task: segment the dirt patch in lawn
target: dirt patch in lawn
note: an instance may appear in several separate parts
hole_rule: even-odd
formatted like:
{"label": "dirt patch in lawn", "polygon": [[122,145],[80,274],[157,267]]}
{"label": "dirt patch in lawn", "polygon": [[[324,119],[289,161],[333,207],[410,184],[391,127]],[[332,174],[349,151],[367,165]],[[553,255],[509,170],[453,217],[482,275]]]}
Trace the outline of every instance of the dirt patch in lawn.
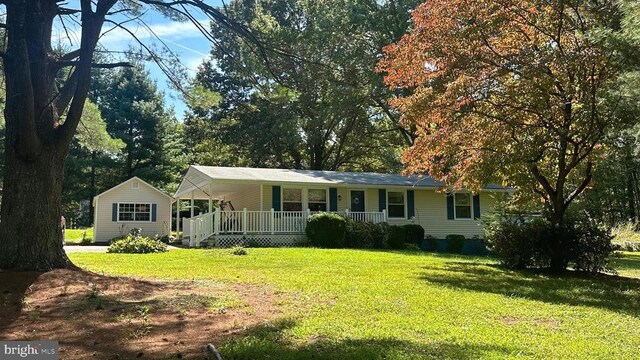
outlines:
{"label": "dirt patch in lawn", "polygon": [[60,342],[60,359],[85,359],[89,358],[110,359],[141,358],[204,358],[207,343],[220,344],[231,337],[241,335],[247,329],[274,319],[281,315],[276,306],[284,295],[274,292],[273,288],[249,285],[233,285],[204,281],[182,282],[154,281],[105,276],[83,271],[58,270],[45,273],[23,272],[0,272],[0,339],[15,340],[56,340]]}
{"label": "dirt patch in lawn", "polygon": [[503,317],[498,320],[506,325],[511,326],[517,325],[522,323],[529,324],[533,324],[538,325],[545,326],[551,329],[557,329],[561,324],[559,321],[551,319],[543,318],[539,318],[533,319],[513,317],[507,316],[508,317]]}

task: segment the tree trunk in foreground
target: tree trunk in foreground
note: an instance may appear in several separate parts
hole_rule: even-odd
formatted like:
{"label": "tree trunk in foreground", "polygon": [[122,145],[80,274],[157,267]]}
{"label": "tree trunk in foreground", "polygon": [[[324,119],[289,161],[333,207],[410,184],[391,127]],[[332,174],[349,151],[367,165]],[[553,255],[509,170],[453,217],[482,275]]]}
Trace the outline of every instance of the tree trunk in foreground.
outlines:
{"label": "tree trunk in foreground", "polygon": [[36,159],[29,161],[20,160],[11,146],[7,146],[6,162],[8,171],[4,175],[4,192],[2,201],[0,231],[0,268],[9,269],[39,270],[44,271],[56,268],[69,267],[71,263],[63,249],[63,238],[61,226],[61,204],[63,164],[64,155],[54,148],[45,148]]}
{"label": "tree trunk in foreground", "polygon": [[[5,119],[6,123],[4,191],[0,213],[0,269],[37,270],[43,271],[72,266],[64,251],[61,227],[61,203],[64,162],[68,149],[80,120],[90,84],[93,53],[98,39],[105,15],[117,0],[99,0],[95,3],[89,0],[80,0],[82,28],[79,48],[62,55],[52,51],[51,36],[55,17],[67,11],[59,8],[60,1],[42,0],[14,0],[5,2],[7,39],[6,52],[2,57],[6,91]],[[60,86],[55,79],[62,68],[69,68],[69,74]]]}

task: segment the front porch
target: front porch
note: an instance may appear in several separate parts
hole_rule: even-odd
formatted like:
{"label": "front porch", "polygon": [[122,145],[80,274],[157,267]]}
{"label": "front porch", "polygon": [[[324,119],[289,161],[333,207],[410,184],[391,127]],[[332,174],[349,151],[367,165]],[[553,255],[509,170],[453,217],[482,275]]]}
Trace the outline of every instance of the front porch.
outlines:
{"label": "front porch", "polygon": [[[219,206],[213,211],[189,218],[182,218],[183,232],[183,243],[191,247],[199,247],[205,240],[209,246],[227,247],[243,243],[254,243],[261,246],[283,246],[292,245],[305,239],[305,230],[308,218],[315,213],[310,210],[302,211],[276,211],[272,209],[268,211],[251,211],[245,208],[241,210],[223,210]],[[345,210],[341,215],[354,221],[379,223],[387,221],[386,211],[378,212],[352,212]]]}
{"label": "front porch", "polygon": [[[365,221],[378,223],[387,221],[387,210],[379,207],[376,189],[365,190],[362,186],[354,187],[318,184],[278,183],[266,181],[249,181],[213,178],[191,167],[174,196],[177,205],[175,213],[182,215],[175,218],[175,228],[178,233],[182,230],[183,244],[196,248],[206,241],[207,245],[222,246],[231,246],[241,243],[252,243],[263,246],[279,246],[292,245],[305,239],[305,230],[308,218],[314,213],[323,212],[336,213],[355,221]],[[189,206],[184,209],[187,201]]]}

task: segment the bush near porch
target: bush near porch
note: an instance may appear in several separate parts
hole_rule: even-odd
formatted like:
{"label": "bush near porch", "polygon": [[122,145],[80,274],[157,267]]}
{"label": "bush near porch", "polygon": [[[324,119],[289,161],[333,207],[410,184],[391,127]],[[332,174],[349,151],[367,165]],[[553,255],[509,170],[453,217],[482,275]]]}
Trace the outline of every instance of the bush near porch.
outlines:
{"label": "bush near porch", "polygon": [[[582,277],[577,275],[553,276],[543,273],[510,271],[496,266],[496,262],[487,258],[434,254],[415,251],[376,251],[294,248],[254,248],[245,256],[235,256],[227,250],[176,250],[165,253],[144,255],[76,253],[70,255],[74,263],[96,273],[187,281],[216,287],[231,287],[240,293],[252,287],[278,293],[277,319],[242,329],[243,322],[231,340],[214,343],[225,359],[482,359],[635,359],[640,358],[640,337],[637,332],[640,313],[640,255],[626,253],[624,258],[613,260],[621,276]],[[183,347],[204,352],[204,346],[189,339],[184,339]],[[177,351],[173,340],[163,345],[168,358]],[[257,309],[249,303],[235,305],[243,312],[251,313]],[[145,347],[144,337],[140,342],[128,344],[132,353]],[[160,337],[164,327],[152,327],[147,337]],[[207,331],[209,339],[216,338],[217,330],[199,327],[199,331]],[[148,315],[153,319],[161,311],[152,307]],[[48,314],[43,314],[40,321],[45,321]]]}

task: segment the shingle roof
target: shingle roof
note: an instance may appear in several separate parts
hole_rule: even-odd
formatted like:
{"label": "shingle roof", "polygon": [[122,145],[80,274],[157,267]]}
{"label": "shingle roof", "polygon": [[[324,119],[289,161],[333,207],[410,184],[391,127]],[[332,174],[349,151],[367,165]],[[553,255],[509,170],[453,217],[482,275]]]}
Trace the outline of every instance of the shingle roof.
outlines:
{"label": "shingle roof", "polygon": [[[437,188],[443,185],[429,176],[390,174],[358,172],[348,172],[308,170],[270,169],[264,168],[230,167],[191,166],[195,169],[214,180],[234,180],[267,182],[322,184],[365,185],[404,186],[414,187]],[[497,185],[489,185],[484,189],[504,189],[504,187]]]}

